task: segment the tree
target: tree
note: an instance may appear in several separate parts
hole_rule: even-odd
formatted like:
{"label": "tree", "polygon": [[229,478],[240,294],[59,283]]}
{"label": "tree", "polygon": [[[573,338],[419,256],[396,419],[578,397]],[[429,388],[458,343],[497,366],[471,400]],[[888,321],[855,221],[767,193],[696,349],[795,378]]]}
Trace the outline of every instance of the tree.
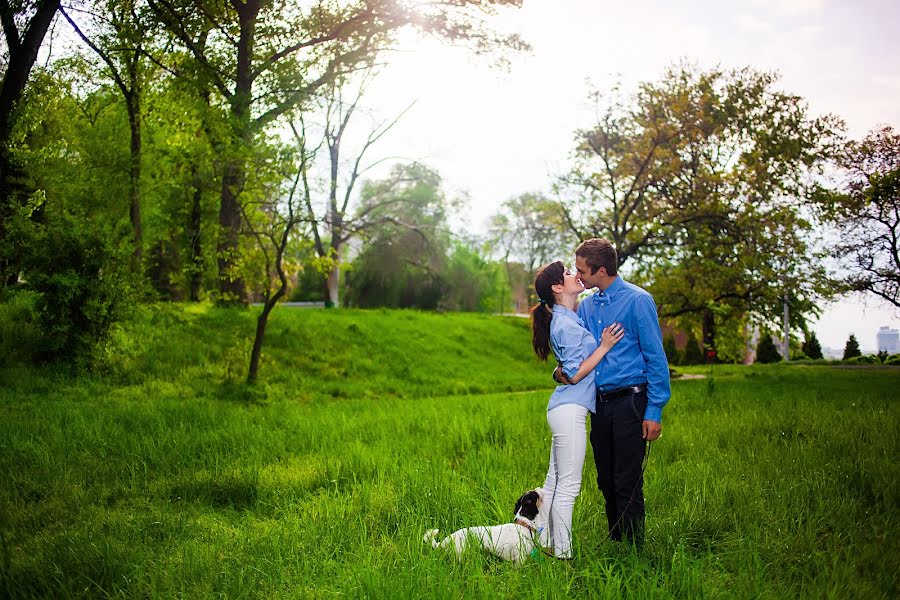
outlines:
{"label": "tree", "polygon": [[811,359],[816,360],[822,359],[823,357],[821,346],[816,336],[815,332],[810,331],[803,343],[801,349],[804,354]]}
{"label": "tree", "polygon": [[122,95],[128,116],[130,140],[129,147],[129,215],[133,230],[133,270],[140,272],[142,267],[143,241],[143,230],[141,221],[142,107],[143,90],[148,74],[144,67],[145,57],[154,26],[140,0],[108,0],[103,7],[103,15],[94,15],[89,28],[96,33],[94,39],[85,34],[82,28],[74,21],[65,8],[60,9],[61,13],[84,43],[93,50],[106,66],[109,75]]}
{"label": "tree", "polygon": [[523,193],[505,201],[498,212],[492,216],[490,226],[490,236],[499,252],[503,253],[505,262],[513,261],[522,263],[530,273],[534,274],[540,266],[563,257],[572,255],[577,242],[563,221],[564,212],[561,203],[546,198],[542,193]]}
{"label": "tree", "polygon": [[438,308],[446,310],[461,311],[495,311],[498,305],[506,296],[501,299],[501,287],[506,286],[507,282],[503,276],[503,266],[489,260],[479,252],[477,242],[470,237],[452,240],[445,268],[441,274],[444,293]]}
{"label": "tree", "polygon": [[222,3],[211,0],[148,0],[161,20],[195,59],[200,70],[198,81],[214,90],[225,102],[229,115],[229,131],[223,147],[222,187],[219,220],[222,231],[218,250],[220,289],[223,301],[242,301],[246,292],[237,270],[241,222],[240,195],[247,180],[248,153],[263,131],[278,119],[316,95],[319,89],[345,74],[371,64],[380,49],[390,45],[394,31],[410,24],[449,40],[468,41],[480,48],[503,46],[522,47],[517,37],[496,35],[476,18],[501,6],[519,6],[522,0],[440,0],[435,2],[410,4],[388,0],[356,0],[348,2],[317,1],[313,2],[234,0]]}
{"label": "tree", "polygon": [[841,239],[833,253],[846,277],[841,278],[847,290],[872,293],[900,308],[900,136],[890,126],[871,131],[861,142],[849,141],[840,162],[847,175],[846,194],[837,197],[830,211],[839,228]]}
{"label": "tree", "polygon": [[[60,0],[24,0],[18,1],[0,0],[0,17],[5,43],[3,64],[5,68],[0,86],[0,246],[8,247],[6,224],[17,210],[16,203],[25,200],[21,196],[26,191],[22,181],[21,165],[16,161],[13,149],[14,131],[16,123],[16,110],[21,99],[44,38],[60,4]],[[0,290],[5,289],[8,281],[16,281],[19,267],[12,252],[4,250],[0,254]]]}
{"label": "tree", "polygon": [[572,197],[564,202],[566,221],[578,238],[607,237],[617,248],[620,264],[629,263],[638,280],[652,288],[662,318],[673,319],[685,328],[701,324],[705,350],[716,351],[716,325],[723,319],[754,318],[762,322],[780,311],[785,288],[791,290],[797,314],[810,313],[821,287],[816,267],[818,259],[806,239],[813,224],[802,216],[802,205],[816,192],[809,175],[819,173],[829,157],[841,124],[835,117],[809,118],[802,98],[776,90],[777,76],[747,68],[728,72],[718,69],[703,71],[684,65],[669,69],[661,81],[642,84],[632,102],[611,99],[601,111],[598,125],[578,133],[574,166],[560,181],[559,191]]}
{"label": "tree", "polygon": [[[398,197],[391,194],[391,186],[385,187],[379,197],[369,197],[365,210],[353,212],[355,187],[362,175],[382,161],[363,166],[362,162],[369,149],[394,126],[405,111],[392,121],[379,123],[369,133],[350,165],[348,175],[342,180],[342,152],[351,118],[358,108],[366,87],[373,76],[372,71],[364,73],[354,96],[348,101],[344,100],[345,88],[350,88],[350,83],[345,77],[328,85],[322,100],[324,121],[321,140],[313,147],[309,148],[307,121],[303,114],[298,115],[299,126],[290,123],[299,151],[309,153],[311,157],[301,178],[303,196],[315,248],[320,264],[327,265],[327,276],[325,280],[326,306],[335,307],[340,305],[340,276],[345,244],[383,222],[384,217],[374,219],[374,214],[386,203],[396,202]],[[318,202],[311,180],[315,177],[316,156],[323,145],[327,151],[327,159],[325,183],[328,198]],[[393,180],[399,185],[401,180]]]}
{"label": "tree", "polygon": [[780,350],[776,345],[771,334],[766,331],[762,331],[757,349],[756,358],[756,362],[764,364],[776,363],[782,360],[782,356]]}
{"label": "tree", "polygon": [[845,346],[842,358],[842,360],[847,360],[851,358],[857,357],[862,355],[860,349],[859,344],[854,334],[851,334],[848,339]]}
{"label": "tree", "polygon": [[242,210],[247,229],[257,243],[257,249],[263,254],[264,274],[263,308],[257,319],[257,325],[249,363],[247,383],[252,384],[257,380],[259,364],[269,315],[286,292],[288,285],[284,262],[285,252],[298,224],[306,220],[298,187],[310,155],[300,152],[293,179],[288,190],[282,189],[283,178],[277,177],[278,162],[276,160],[276,175],[271,185],[260,187],[252,193],[243,195]]}
{"label": "tree", "polygon": [[[386,179],[366,183],[363,187],[358,212],[368,212],[382,224],[368,230],[358,255],[350,267],[347,278],[346,300],[349,305],[367,308],[384,306],[402,308],[437,309],[445,293],[445,282],[443,278],[450,241],[446,223],[447,211],[452,208],[452,202],[442,193],[440,175],[422,165],[397,165]],[[393,201],[384,202],[385,195],[390,195]]]}

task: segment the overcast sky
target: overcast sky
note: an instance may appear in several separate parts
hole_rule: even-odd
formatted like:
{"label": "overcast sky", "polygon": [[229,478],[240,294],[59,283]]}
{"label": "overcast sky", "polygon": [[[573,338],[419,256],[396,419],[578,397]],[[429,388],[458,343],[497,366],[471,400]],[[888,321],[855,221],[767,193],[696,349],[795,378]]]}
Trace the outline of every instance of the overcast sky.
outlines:
{"label": "overcast sky", "polygon": [[[831,112],[846,120],[849,136],[860,137],[876,125],[889,124],[900,130],[900,38],[895,31],[900,19],[900,2],[825,0],[750,0],[746,2],[635,0],[626,3],[597,0],[525,0],[524,8],[503,14],[499,26],[520,33],[533,47],[532,53],[513,56],[508,70],[500,70],[460,49],[409,38],[378,78],[365,103],[382,119],[397,114],[415,99],[416,103],[374,152],[379,156],[401,156],[423,161],[442,174],[447,190],[470,196],[467,224],[472,231],[483,231],[485,221],[505,199],[529,191],[548,191],[555,176],[564,171],[573,145],[573,131],[590,126],[595,113],[586,96],[591,86],[604,91],[618,81],[629,92],[639,81],[659,79],[667,65],[684,59],[704,67],[752,67],[781,73],[780,89],[806,97],[813,116]],[[828,308],[814,329],[823,345],[842,348],[850,332],[855,333],[864,349],[875,349],[875,333],[881,324],[900,328],[900,312],[873,299],[845,298]]]}

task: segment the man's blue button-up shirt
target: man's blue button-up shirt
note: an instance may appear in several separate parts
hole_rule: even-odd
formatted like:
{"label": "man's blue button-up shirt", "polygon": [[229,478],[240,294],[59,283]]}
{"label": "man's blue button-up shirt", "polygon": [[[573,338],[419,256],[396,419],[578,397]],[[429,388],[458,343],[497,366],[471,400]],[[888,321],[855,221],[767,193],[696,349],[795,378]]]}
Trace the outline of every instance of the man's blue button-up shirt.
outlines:
{"label": "man's blue button-up shirt", "polygon": [[661,412],[671,395],[668,365],[662,343],[662,336],[654,300],[648,292],[617,277],[605,291],[599,291],[584,299],[578,308],[577,313],[598,344],[604,328],[616,322],[622,323],[626,334],[606,355],[595,370],[595,385],[601,391],[608,391],[632,385],[648,384],[648,405],[644,416],[645,420],[661,422]]}

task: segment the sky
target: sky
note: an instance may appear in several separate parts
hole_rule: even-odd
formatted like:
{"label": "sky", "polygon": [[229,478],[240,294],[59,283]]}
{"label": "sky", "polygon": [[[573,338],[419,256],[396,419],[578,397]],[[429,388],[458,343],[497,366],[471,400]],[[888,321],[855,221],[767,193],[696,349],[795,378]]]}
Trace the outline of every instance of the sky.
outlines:
{"label": "sky", "polygon": [[[835,114],[846,121],[848,135],[858,139],[879,124],[900,128],[900,40],[893,29],[900,20],[900,2],[864,0],[748,0],[743,2],[635,0],[626,3],[603,0],[525,0],[522,9],[506,11],[494,21],[499,29],[518,33],[533,47],[531,52],[509,56],[509,68],[498,68],[488,59],[409,34],[390,55],[363,102],[374,120],[391,119],[415,102],[372,152],[372,157],[400,157],[421,161],[440,172],[448,192],[469,197],[464,224],[472,232],[483,232],[487,221],[504,200],[532,190],[548,192],[555,178],[566,170],[576,130],[591,126],[596,113],[587,96],[591,89],[607,90],[617,83],[628,93],[640,82],[660,79],[666,66],[685,60],[704,68],[749,66],[781,73],[779,88],[806,98],[811,115]],[[827,306],[813,328],[824,347],[842,348],[851,332],[857,336],[863,350],[875,350],[877,328],[885,325],[900,329],[900,311],[873,297],[843,297]]]}

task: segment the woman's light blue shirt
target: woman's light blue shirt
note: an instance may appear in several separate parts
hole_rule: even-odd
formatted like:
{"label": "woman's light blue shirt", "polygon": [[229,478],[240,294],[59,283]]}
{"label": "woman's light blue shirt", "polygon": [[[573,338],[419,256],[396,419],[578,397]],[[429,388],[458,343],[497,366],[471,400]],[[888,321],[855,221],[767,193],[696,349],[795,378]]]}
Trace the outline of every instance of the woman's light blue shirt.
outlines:
{"label": "woman's light blue shirt", "polygon": [[[574,312],[560,305],[553,305],[550,329],[550,345],[553,352],[566,375],[571,378],[576,374],[582,362],[596,350],[598,345],[592,334],[584,327],[582,319]],[[595,412],[596,402],[596,388],[594,384],[594,373],[593,371],[575,385],[558,385],[549,400],[548,411],[563,404],[576,404],[586,407],[590,412]]]}

